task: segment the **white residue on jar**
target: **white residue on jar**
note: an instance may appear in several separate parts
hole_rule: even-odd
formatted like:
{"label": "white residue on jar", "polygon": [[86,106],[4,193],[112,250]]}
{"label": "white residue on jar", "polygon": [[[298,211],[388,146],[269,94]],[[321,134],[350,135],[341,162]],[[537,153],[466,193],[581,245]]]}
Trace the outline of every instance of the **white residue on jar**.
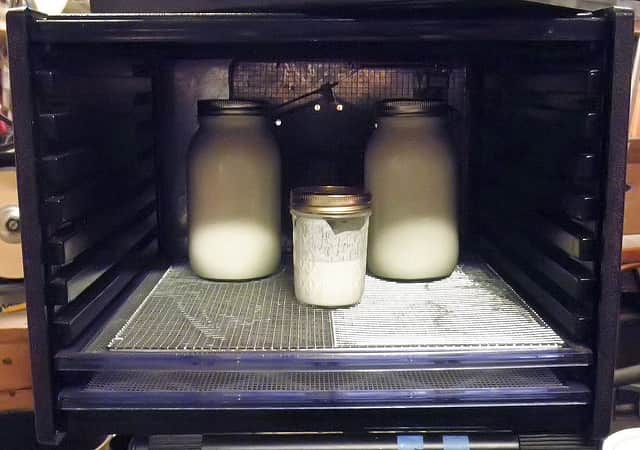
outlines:
{"label": "white residue on jar", "polygon": [[364,289],[364,275],[366,268],[366,250],[368,223],[368,217],[356,217],[336,220],[301,216],[294,218],[294,249],[295,291],[297,299],[304,303],[329,307],[345,306],[355,304],[361,300]]}

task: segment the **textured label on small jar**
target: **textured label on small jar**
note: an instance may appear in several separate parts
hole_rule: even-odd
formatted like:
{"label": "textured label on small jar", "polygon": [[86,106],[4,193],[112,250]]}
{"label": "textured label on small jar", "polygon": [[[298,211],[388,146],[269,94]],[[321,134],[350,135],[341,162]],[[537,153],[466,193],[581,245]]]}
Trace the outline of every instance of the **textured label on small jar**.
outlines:
{"label": "textured label on small jar", "polygon": [[366,251],[368,224],[369,217],[361,217],[341,219],[319,219],[303,217],[298,217],[295,222],[294,231],[294,251],[299,257],[308,258],[318,261],[325,261],[329,262],[354,260],[366,257]]}

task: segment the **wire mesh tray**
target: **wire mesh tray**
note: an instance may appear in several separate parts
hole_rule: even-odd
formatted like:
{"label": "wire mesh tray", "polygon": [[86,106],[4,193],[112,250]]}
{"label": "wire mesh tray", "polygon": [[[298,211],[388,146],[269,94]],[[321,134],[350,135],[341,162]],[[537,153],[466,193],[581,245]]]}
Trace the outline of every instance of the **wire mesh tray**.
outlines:
{"label": "wire mesh tray", "polygon": [[310,352],[336,351],[345,352],[383,352],[393,350],[429,352],[459,351],[472,352],[510,352],[524,350],[550,350],[563,348],[565,344],[562,338],[531,309],[518,294],[481,259],[474,257],[463,261],[449,278],[427,283],[398,283],[367,277],[364,298],[360,304],[351,308],[332,310],[304,306],[295,300],[290,266],[268,279],[246,282],[211,282],[196,277],[186,265],[171,266],[107,346],[110,351],[189,352],[278,352],[287,351]]}
{"label": "wire mesh tray", "polygon": [[126,371],[97,373],[85,385],[64,390],[60,396],[62,408],[120,407],[163,408],[260,408],[362,406],[404,406],[411,405],[425,407],[512,405],[536,403],[549,405],[584,404],[589,403],[589,391],[582,385],[561,381],[550,369],[517,369],[420,371],[344,372],[194,372],[174,371],[134,372]]}

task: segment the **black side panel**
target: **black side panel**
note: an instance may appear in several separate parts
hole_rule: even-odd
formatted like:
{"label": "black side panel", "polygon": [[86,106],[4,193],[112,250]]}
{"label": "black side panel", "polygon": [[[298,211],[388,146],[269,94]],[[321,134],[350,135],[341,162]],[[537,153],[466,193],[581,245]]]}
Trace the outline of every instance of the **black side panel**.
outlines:
{"label": "black side panel", "polygon": [[[56,315],[64,317],[64,323],[84,324],[89,315],[84,311],[104,309],[105,299],[114,297],[116,287],[121,287],[138,259],[139,251],[156,237],[157,223],[154,140],[152,121],[153,116],[150,65],[144,57],[120,50],[105,48],[79,48],[75,46],[34,46],[37,64],[32,73],[37,99],[38,114],[36,122],[40,127],[40,146],[36,154],[39,178],[40,208],[45,232],[46,246],[44,255],[47,271],[47,304],[64,306],[82,298],[82,306],[56,311]],[[91,308],[93,302],[100,303],[100,307]],[[78,317],[71,314],[83,314],[83,321]],[[128,275],[121,277],[123,269]]]}
{"label": "black side panel", "polygon": [[600,301],[597,312],[597,341],[596,384],[594,392],[594,408],[593,437],[600,440],[609,434],[613,408],[613,375],[617,342],[619,306],[621,282],[620,271],[626,164],[631,70],[633,49],[633,14],[631,10],[619,9],[606,10],[612,24],[610,56],[608,61],[610,76],[606,109],[608,113],[608,132],[605,143],[606,170],[601,177],[605,182],[603,195],[604,205],[604,219],[602,223],[602,243],[600,271],[601,282],[600,291]]}
{"label": "black side panel", "polygon": [[116,299],[135,277],[139,272],[141,267],[151,263],[158,252],[158,244],[154,236],[133,248],[125,257],[122,262],[109,269],[106,274],[88,288],[71,304],[64,308],[54,317],[53,322],[58,346],[70,345],[112,302],[117,301]]}
{"label": "black side panel", "polygon": [[53,404],[56,387],[52,378],[51,353],[79,337],[130,282],[157,254],[157,220],[151,64],[134,51],[120,48],[39,45],[30,41],[31,25],[37,14],[26,11],[13,11],[9,16],[12,78],[15,100],[16,148],[23,233],[23,248],[31,339],[33,366],[36,425],[39,441],[54,444],[58,438],[56,430],[61,428]]}
{"label": "black side panel", "polygon": [[47,318],[50,312],[47,307],[45,297],[45,268],[42,262],[43,245],[42,238],[42,227],[39,214],[39,184],[36,159],[37,131],[31,119],[35,116],[35,104],[29,75],[31,71],[31,56],[28,39],[27,24],[30,20],[29,16],[20,11],[10,11],[7,16],[12,91],[14,100],[14,121],[19,197],[21,214],[22,242],[26,295],[28,299],[28,314],[30,341],[33,355],[39,356],[32,358],[33,389],[36,415],[35,423],[38,440],[43,443],[55,444],[59,441],[54,420],[54,394]]}
{"label": "black side panel", "polygon": [[481,240],[489,258],[507,279],[570,335],[579,340],[590,339],[599,279],[595,266],[600,256],[599,225],[602,219],[602,191],[600,180],[603,164],[603,136],[607,126],[604,112],[605,88],[603,81],[605,48],[600,44],[576,45],[574,49],[566,52],[561,60],[550,60],[547,52],[516,54],[512,58],[484,59],[481,64],[484,68],[482,96],[478,101],[482,116],[478,124],[479,146],[482,150],[471,155],[473,181],[479,196],[474,213],[478,233],[487,237]]}

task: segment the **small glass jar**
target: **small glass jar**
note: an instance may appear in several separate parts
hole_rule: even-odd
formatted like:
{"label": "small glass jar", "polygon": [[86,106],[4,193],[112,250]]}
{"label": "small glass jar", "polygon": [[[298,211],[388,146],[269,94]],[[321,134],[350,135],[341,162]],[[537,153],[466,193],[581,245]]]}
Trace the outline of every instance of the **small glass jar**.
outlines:
{"label": "small glass jar", "polygon": [[338,186],[317,186],[292,189],[290,203],[293,225],[293,247],[295,295],[300,302],[311,305],[327,307],[340,307],[358,304],[363,296],[366,267],[367,245],[371,198],[369,194],[357,188]]}

